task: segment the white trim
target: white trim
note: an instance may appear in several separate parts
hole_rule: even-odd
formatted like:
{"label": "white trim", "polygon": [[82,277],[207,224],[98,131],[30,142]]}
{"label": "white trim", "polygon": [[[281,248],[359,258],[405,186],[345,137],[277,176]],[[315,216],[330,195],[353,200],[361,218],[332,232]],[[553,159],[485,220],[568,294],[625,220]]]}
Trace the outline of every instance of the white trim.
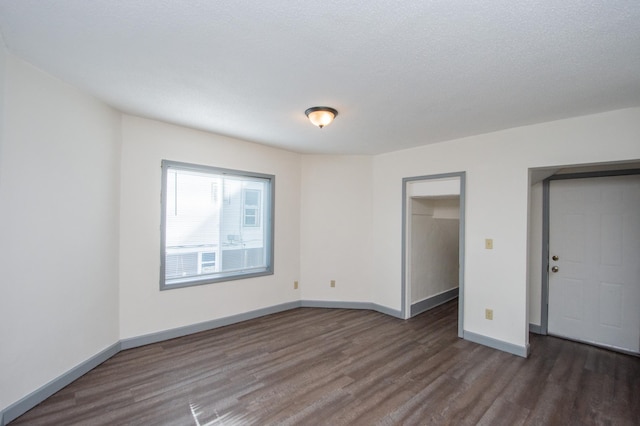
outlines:
{"label": "white trim", "polygon": [[412,317],[419,314],[427,311],[445,303],[458,297],[459,293],[459,288],[455,287],[432,296],[428,297],[417,302],[411,304],[410,309],[410,316]]}
{"label": "white trim", "polygon": [[52,380],[14,403],[10,405],[0,412],[0,425],[4,426],[5,422],[9,422],[20,416],[71,383],[121,351],[121,342],[117,342],[63,374]]}
{"label": "white trim", "polygon": [[464,339],[469,341],[502,351],[526,358],[527,358],[530,352],[529,344],[522,346],[517,345],[471,332],[464,330]]}
{"label": "white trim", "polygon": [[314,300],[302,300],[300,306],[303,307],[326,308],[351,309],[370,310],[379,312],[396,318],[403,319],[401,311],[377,304],[366,302],[354,302],[336,301]]}
{"label": "white trim", "polygon": [[138,347],[188,335],[246,321],[268,315],[294,309],[300,307],[300,302],[294,301],[248,312],[221,318],[167,330],[130,338],[120,340],[122,350]]}
{"label": "white trim", "polygon": [[534,324],[530,323],[529,326],[529,332],[536,334],[543,335],[547,334],[545,333],[544,333],[541,325]]}

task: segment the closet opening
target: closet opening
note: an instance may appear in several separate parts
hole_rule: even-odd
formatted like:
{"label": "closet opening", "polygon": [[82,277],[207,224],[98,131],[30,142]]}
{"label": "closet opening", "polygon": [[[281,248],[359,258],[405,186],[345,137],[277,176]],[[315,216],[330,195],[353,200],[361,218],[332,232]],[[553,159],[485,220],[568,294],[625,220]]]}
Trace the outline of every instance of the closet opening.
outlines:
{"label": "closet opening", "polygon": [[412,317],[454,299],[458,298],[458,335],[463,338],[464,272],[464,172],[448,174],[407,178],[403,179],[403,299],[402,309],[404,318]]}

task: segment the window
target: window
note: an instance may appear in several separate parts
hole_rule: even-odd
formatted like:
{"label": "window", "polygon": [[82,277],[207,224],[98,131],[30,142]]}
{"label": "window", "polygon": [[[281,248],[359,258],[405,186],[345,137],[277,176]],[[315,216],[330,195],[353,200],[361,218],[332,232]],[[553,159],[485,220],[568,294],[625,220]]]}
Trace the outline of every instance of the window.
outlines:
{"label": "window", "polygon": [[250,189],[244,189],[244,226],[259,226],[260,198],[261,193],[260,190]]}
{"label": "window", "polygon": [[204,252],[200,254],[200,273],[211,273],[216,271],[215,266],[215,262],[216,252]]}
{"label": "window", "polygon": [[161,266],[160,285],[161,290],[264,275],[273,274],[273,242],[274,176],[162,160]]}

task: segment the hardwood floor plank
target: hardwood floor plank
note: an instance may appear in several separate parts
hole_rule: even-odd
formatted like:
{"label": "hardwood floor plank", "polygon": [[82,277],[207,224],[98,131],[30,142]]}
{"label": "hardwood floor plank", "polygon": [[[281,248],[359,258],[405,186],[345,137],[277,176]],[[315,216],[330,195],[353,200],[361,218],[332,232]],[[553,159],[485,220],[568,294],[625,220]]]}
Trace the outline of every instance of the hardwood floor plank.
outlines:
{"label": "hardwood floor plank", "polygon": [[[573,424],[573,415],[578,415],[580,414],[574,405],[577,394],[573,392],[568,392],[568,389],[557,383],[551,382],[546,382],[545,386],[540,393],[532,410],[528,418],[526,424],[537,425],[568,425]],[[577,423],[580,424],[594,424],[592,423]]]}
{"label": "hardwood floor plank", "polygon": [[491,426],[503,424],[515,426],[524,425],[530,412],[528,409],[522,409],[519,405],[512,402],[502,396],[500,396],[494,400],[489,408],[480,419],[477,424],[480,426]]}
{"label": "hardwood floor plank", "polygon": [[121,352],[11,423],[15,425],[330,425],[594,425],[637,425],[640,418],[640,359],[557,338],[531,335],[532,354],[528,360],[457,338],[457,300],[405,321],[369,311],[334,309],[302,308]]}

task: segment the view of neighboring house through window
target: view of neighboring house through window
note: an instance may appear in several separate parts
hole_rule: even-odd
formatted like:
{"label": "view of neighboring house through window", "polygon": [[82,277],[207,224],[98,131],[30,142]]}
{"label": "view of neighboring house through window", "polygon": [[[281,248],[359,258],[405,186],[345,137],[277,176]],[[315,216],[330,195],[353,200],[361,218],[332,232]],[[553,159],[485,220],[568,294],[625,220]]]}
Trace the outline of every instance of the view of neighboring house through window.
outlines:
{"label": "view of neighboring house through window", "polygon": [[253,189],[244,189],[244,226],[259,226],[259,219],[261,191]]}
{"label": "view of neighboring house through window", "polygon": [[273,176],[162,160],[162,169],[161,289],[174,288],[269,274],[273,273]]}

